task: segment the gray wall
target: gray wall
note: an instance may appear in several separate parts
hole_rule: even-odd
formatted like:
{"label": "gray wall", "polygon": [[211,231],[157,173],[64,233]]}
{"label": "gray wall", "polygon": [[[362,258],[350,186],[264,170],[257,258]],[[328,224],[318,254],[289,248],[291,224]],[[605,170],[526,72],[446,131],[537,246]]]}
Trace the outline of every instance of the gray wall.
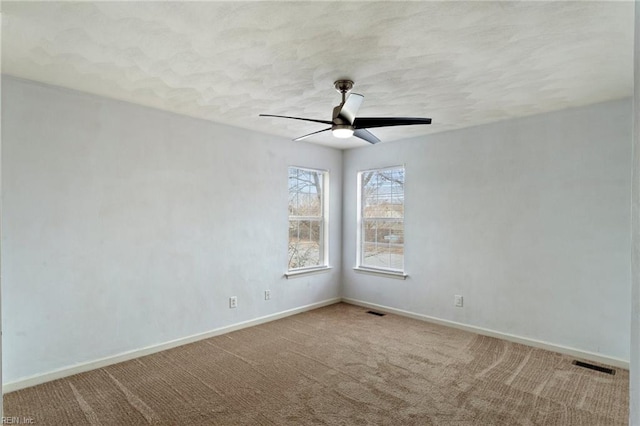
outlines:
{"label": "gray wall", "polygon": [[633,174],[632,211],[632,294],[631,300],[632,310],[631,332],[630,389],[630,426],[640,426],[640,8],[636,2],[635,7],[635,60],[634,111],[633,115],[634,123],[633,146],[634,159]]}
{"label": "gray wall", "polygon": [[[536,340],[629,362],[630,286],[629,249],[630,245],[631,101],[627,99],[397,142],[346,151],[344,158],[343,273],[343,297]],[[406,166],[405,268],[410,277],[405,281],[354,273],[356,234],[356,173],[360,170],[401,164]],[[464,295],[464,308],[454,308],[454,294]]]}
{"label": "gray wall", "polygon": [[[164,342],[340,296],[341,228],[341,151],[298,143],[121,102],[4,77],[2,97],[2,174],[4,210],[2,215],[3,367],[4,383]],[[330,264],[337,266],[332,272],[286,280],[283,275],[287,268],[287,168],[291,165],[328,169],[331,174],[331,193]],[[238,309],[228,309],[228,297],[238,296]],[[272,300],[264,301],[265,290],[270,288]]]}

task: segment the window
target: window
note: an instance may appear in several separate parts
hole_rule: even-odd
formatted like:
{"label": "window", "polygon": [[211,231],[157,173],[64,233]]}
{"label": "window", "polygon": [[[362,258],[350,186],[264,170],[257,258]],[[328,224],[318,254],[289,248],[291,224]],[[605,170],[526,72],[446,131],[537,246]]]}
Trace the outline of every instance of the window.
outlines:
{"label": "window", "polygon": [[404,167],[387,168],[360,172],[358,176],[359,184],[359,242],[358,267],[383,270],[402,274],[404,267],[404,194],[405,172]]}
{"label": "window", "polygon": [[288,265],[289,271],[301,270],[328,266],[327,243],[327,204],[326,200],[328,175],[326,171],[290,167],[288,183],[289,187],[289,224]]}

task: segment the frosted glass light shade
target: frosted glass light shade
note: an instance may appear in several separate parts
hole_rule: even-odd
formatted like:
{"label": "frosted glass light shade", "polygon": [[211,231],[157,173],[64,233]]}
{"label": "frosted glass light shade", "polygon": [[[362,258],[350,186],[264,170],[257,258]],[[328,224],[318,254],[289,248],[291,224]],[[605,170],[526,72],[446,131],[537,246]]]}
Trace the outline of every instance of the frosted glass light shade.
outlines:
{"label": "frosted glass light shade", "polygon": [[348,138],[352,136],[353,136],[354,130],[351,128],[333,128],[332,131],[333,135],[338,138]]}

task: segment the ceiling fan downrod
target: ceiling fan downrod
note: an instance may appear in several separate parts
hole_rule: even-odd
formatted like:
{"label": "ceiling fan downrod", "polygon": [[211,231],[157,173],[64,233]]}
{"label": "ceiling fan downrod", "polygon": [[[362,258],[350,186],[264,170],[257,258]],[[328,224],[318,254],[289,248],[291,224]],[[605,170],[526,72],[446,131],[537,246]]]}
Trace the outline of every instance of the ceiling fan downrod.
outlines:
{"label": "ceiling fan downrod", "polygon": [[337,91],[342,94],[342,104],[344,104],[346,99],[346,94],[353,88],[354,82],[351,80],[338,80],[334,82],[334,86]]}

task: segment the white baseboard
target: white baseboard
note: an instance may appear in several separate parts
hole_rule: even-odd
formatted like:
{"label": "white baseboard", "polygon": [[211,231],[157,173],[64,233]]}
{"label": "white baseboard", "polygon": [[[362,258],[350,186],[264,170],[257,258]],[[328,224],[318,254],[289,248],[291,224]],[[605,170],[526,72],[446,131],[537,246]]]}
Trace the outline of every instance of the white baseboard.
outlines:
{"label": "white baseboard", "polygon": [[349,298],[342,298],[343,302],[351,304],[424,321],[447,326],[483,335],[497,338],[512,342],[556,352],[575,357],[624,369],[629,369],[629,361],[596,353],[581,350],[534,339],[527,338],[470,325],[442,319],[386,306]]}
{"label": "white baseboard", "polygon": [[322,301],[238,323],[163,343],[114,355],[83,363],[20,379],[2,385],[2,393],[4,394],[62,378],[115,364],[198,341],[223,334],[272,321],[300,313],[340,302],[342,298],[333,298]]}

